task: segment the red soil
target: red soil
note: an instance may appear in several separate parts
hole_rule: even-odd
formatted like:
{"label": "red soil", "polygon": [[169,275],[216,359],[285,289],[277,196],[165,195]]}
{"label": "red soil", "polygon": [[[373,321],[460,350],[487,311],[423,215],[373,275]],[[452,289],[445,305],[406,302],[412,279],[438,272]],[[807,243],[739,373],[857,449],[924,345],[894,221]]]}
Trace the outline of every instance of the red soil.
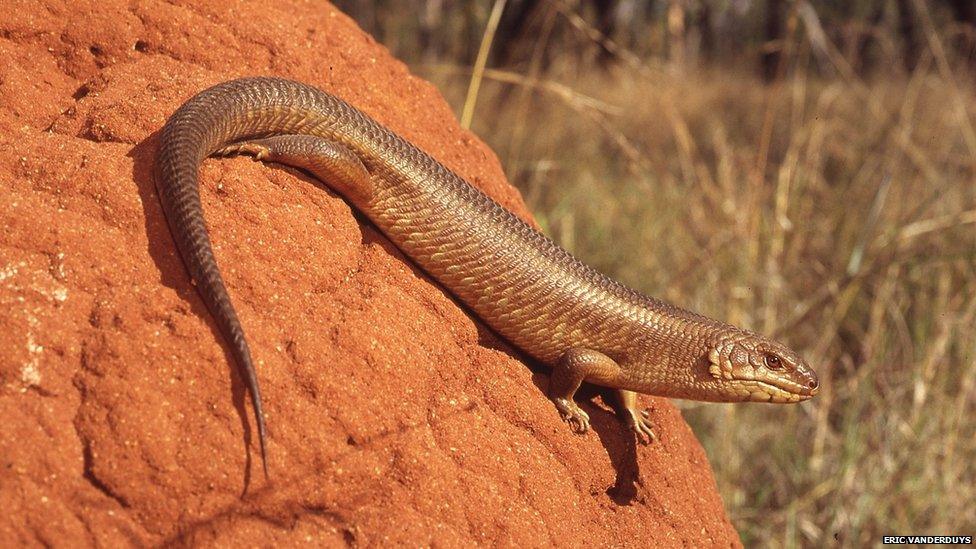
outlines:
{"label": "red soil", "polygon": [[270,431],[270,481],[264,481],[240,381],[173,247],[151,180],[157,132],[169,114],[195,92],[220,81],[246,75],[279,75],[307,82],[343,97],[435,157],[526,219],[529,215],[489,148],[459,126],[441,96],[333,7],[294,0],[207,3],[183,6],[149,0],[88,2],[6,1],[0,28],[0,300],[0,531],[3,544],[303,543],[549,545],[738,545],[702,449],[676,409],[665,399],[647,398],[661,442],[637,448],[598,399],[587,405],[595,428],[583,438],[572,434],[545,397],[546,380],[469,316],[334,194],[300,176],[243,159],[209,160],[204,164],[202,193],[216,252],[256,356]]}

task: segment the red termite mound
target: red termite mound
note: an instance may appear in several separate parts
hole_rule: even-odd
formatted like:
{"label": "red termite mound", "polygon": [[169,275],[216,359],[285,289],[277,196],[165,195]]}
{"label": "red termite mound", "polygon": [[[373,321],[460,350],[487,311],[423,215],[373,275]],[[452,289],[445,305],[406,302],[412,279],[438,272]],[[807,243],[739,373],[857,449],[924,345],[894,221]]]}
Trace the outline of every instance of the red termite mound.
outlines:
{"label": "red termite mound", "polygon": [[483,328],[333,193],[301,175],[242,159],[205,161],[202,194],[216,252],[257,360],[270,432],[270,482],[261,473],[243,388],[174,249],[151,181],[157,130],[182,102],[208,85],[244,75],[277,75],[310,83],[344,98],[426,151],[524,218],[530,217],[489,148],[459,126],[439,94],[330,5],[288,0],[179,5],[151,0],[87,2],[44,0],[6,7],[0,26],[0,224],[0,509],[0,541],[17,544],[295,543],[357,544],[650,545],[738,545],[702,449],[676,409],[664,399],[647,399],[661,441],[639,448],[597,399],[588,405],[595,428],[584,437],[574,436],[545,397],[546,378]]}

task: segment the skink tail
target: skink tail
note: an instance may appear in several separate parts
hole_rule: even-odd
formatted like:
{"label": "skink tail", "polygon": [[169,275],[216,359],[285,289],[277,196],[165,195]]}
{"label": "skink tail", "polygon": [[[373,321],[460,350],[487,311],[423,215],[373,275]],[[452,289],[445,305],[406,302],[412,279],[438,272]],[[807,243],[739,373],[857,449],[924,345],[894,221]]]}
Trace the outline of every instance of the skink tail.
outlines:
{"label": "skink tail", "polygon": [[200,115],[215,111],[192,102],[184,106],[168,121],[161,134],[155,182],[170,230],[185,265],[200,295],[215,321],[219,331],[229,346],[243,381],[250,395],[256,422],[264,473],[268,477],[265,423],[259,386],[256,372],[241,324],[232,304],[216,262],[211,242],[204,220],[198,182],[198,165],[209,152],[212,128],[215,121]]}

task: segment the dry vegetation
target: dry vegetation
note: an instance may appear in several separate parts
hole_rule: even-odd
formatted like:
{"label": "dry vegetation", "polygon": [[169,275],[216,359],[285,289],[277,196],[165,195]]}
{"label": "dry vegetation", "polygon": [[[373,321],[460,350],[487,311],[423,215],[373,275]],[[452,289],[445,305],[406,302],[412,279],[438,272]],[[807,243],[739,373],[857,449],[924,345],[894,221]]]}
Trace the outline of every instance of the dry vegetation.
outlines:
{"label": "dry vegetation", "polygon": [[[485,72],[471,129],[491,144],[549,235],[589,263],[638,289],[702,313],[777,336],[800,351],[822,376],[823,392],[812,401],[798,406],[681,404],[706,449],[731,515],[747,545],[818,545],[836,540],[849,544],[879,543],[881,534],[971,534],[976,531],[976,196],[976,111],[972,76],[946,54],[939,28],[929,27],[929,44],[915,69],[861,80],[835,55],[832,75],[814,74],[808,44],[799,36],[779,79],[767,85],[745,70],[683,69],[623,63],[608,71],[574,57],[533,73]],[[439,84],[459,114],[465,101],[471,70],[420,62],[414,70]]]}
{"label": "dry vegetation", "polygon": [[972,532],[976,524],[976,419],[976,197],[969,120],[952,105],[973,103],[939,75],[920,73],[908,82],[869,84],[811,82],[800,75],[770,89],[749,78],[713,73],[643,79],[584,75],[573,86],[621,109],[598,124],[558,101],[530,95],[524,108],[517,92],[488,116],[477,117],[473,129],[493,144],[547,232],[579,256],[634,287],[704,313],[781,337],[808,358],[824,379],[824,391],[810,403],[799,406],[686,405],[687,415],[706,447],[732,515],[746,541],[817,542],[833,538],[866,544],[892,532]]}

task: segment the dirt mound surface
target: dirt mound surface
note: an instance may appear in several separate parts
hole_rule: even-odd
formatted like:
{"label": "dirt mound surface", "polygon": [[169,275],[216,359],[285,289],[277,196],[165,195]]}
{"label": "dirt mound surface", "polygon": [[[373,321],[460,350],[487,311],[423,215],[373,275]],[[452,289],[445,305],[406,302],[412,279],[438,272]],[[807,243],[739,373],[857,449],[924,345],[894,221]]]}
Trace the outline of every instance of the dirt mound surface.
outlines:
{"label": "dirt mound surface", "polygon": [[183,101],[208,85],[243,75],[278,75],[310,83],[347,99],[524,217],[529,215],[489,148],[458,126],[443,98],[331,6],[290,0],[217,3],[190,8],[151,0],[86,2],[46,0],[15,3],[0,19],[0,225],[0,509],[0,537],[5,543],[152,544],[164,542],[386,544],[623,545],[738,545],[702,449],[676,409],[664,399],[648,399],[661,442],[637,448],[598,399],[588,406],[595,429],[585,437],[573,436],[544,395],[547,380],[470,317],[334,194],[300,175],[241,159],[206,161],[202,173],[203,199],[217,254],[258,363],[270,433],[270,482],[263,479],[242,385],[174,249],[151,180],[158,128]]}

